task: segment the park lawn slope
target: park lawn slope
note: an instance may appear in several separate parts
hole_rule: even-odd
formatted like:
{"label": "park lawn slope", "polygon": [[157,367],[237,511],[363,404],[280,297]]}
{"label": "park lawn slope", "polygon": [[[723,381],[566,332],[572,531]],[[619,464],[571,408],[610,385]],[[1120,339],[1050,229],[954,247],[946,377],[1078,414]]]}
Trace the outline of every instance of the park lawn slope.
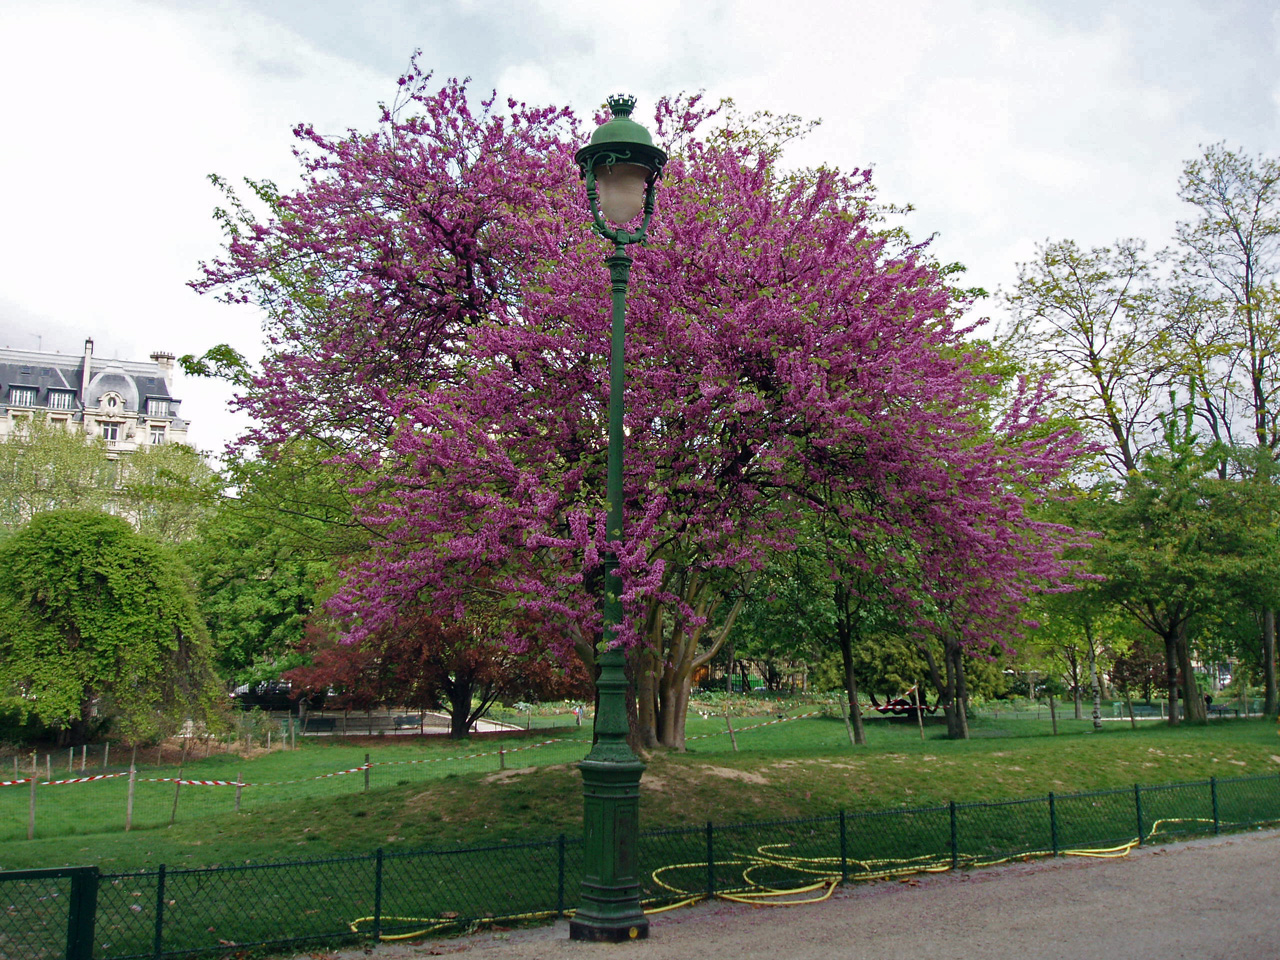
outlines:
{"label": "park lawn slope", "polygon": [[[972,741],[921,740],[903,733],[870,748],[808,749],[798,746],[738,753],[707,750],[651,756],[642,785],[641,827],[648,829],[714,822],[731,823],[932,806],[949,802],[977,802],[1181,782],[1276,773],[1280,798],[1280,739],[1269,723],[1217,721],[1207,727],[1182,727],[1109,725],[1099,734],[1077,731],[1057,737],[1002,737],[992,721],[979,721]],[[466,844],[515,842],[581,835],[581,777],[571,763],[545,767],[452,775],[437,780],[266,806],[247,815],[224,814],[165,828],[0,844],[0,867],[5,869],[95,863],[112,872],[161,864],[188,866],[275,861],[369,852],[379,847],[404,850]]]}

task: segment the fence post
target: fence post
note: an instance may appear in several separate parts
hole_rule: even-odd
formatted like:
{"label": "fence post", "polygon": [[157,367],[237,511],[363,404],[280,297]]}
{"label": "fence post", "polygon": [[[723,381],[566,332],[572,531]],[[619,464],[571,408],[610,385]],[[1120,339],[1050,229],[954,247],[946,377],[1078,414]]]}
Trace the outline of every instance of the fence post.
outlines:
{"label": "fence post", "polygon": [[714,846],[713,841],[713,825],[711,821],[706,822],[706,845],[707,863],[706,886],[706,897],[713,900],[715,893]]}
{"label": "fence post", "polygon": [[958,866],[958,832],[957,809],[956,801],[952,800],[949,804],[950,824],[951,864],[951,869],[955,870]]}
{"label": "fence post", "polygon": [[1135,806],[1138,834],[1138,844],[1141,845],[1143,841],[1144,830],[1143,813],[1141,799],[1141,789],[1139,784],[1134,784],[1134,790]]}
{"label": "fence post", "polygon": [[558,859],[557,909],[557,915],[563,918],[565,911],[565,874],[566,852],[566,836],[562,832],[558,837],[557,845]]}
{"label": "fence post", "polygon": [[127,792],[126,804],[125,831],[127,832],[131,831],[132,824],[136,779],[136,766],[131,759]]}
{"label": "fence post", "polygon": [[1214,835],[1218,835],[1220,831],[1219,807],[1217,785],[1216,777],[1210,777],[1210,784],[1212,811],[1214,830]]}
{"label": "fence post", "polygon": [[500,770],[505,770],[505,750],[501,745],[498,752],[499,756]]}
{"label": "fence post", "polygon": [[165,890],[166,868],[162,862],[158,868],[156,895],[155,920],[153,942],[153,960],[161,960],[163,949],[163,924],[165,900]]}
{"label": "fence post", "polygon": [[32,756],[32,768],[29,795],[29,809],[27,838],[32,841],[35,837],[36,805],[36,788],[38,777],[38,757],[34,750]]}
{"label": "fence post", "polygon": [[364,792],[369,793],[369,756],[366,752],[364,756]]}
{"label": "fence post", "polygon": [[854,731],[850,719],[848,706],[843,697],[840,697],[841,711],[848,738],[851,746],[856,746],[856,741]]}
{"label": "fence post", "polygon": [[110,741],[104,741],[104,749],[102,767],[105,771],[108,767],[110,745]]}
{"label": "fence post", "polygon": [[67,770],[69,775],[74,771],[74,746],[68,749],[68,766]]}
{"label": "fence post", "polygon": [[67,960],[91,960],[93,952],[96,909],[99,873],[98,866],[73,869],[71,880],[66,953]]}
{"label": "fence post", "polygon": [[1048,797],[1050,819],[1052,854],[1056,858],[1059,854],[1059,846],[1058,827],[1056,815],[1056,804],[1054,792],[1049,792]]}
{"label": "fence post", "polygon": [[243,783],[242,772],[239,768],[236,772],[235,803],[235,811],[238,815],[241,811],[241,804]]}
{"label": "fence post", "polygon": [[847,831],[846,812],[842,809],[839,816],[840,850],[841,872],[841,884],[847,883],[848,876],[847,869]]}
{"label": "fence post", "polygon": [[382,915],[383,874],[384,860],[384,853],[383,848],[379,847],[376,852],[375,879],[374,922],[374,934],[375,940],[380,940],[382,933],[381,921]]}

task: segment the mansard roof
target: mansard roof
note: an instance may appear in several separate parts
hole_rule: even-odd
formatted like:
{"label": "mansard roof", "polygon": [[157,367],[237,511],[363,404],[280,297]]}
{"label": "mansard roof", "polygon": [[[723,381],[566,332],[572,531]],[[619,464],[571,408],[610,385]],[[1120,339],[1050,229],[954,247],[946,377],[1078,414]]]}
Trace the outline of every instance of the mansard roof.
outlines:
{"label": "mansard roof", "polygon": [[88,389],[82,397],[84,355],[58,354],[0,348],[0,409],[11,405],[11,387],[27,387],[36,389],[35,407],[48,407],[50,392],[73,392],[75,409],[94,408],[105,394],[114,393],[122,397],[125,413],[144,413],[147,399],[168,400],[173,414],[181,401],[172,396],[170,378],[158,362],[107,360],[91,357]]}

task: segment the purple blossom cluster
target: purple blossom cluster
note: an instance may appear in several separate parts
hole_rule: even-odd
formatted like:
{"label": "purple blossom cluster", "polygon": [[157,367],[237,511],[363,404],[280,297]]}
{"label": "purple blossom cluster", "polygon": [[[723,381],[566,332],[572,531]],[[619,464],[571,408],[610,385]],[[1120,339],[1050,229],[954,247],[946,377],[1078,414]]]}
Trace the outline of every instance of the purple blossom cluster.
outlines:
{"label": "purple blossom cluster", "polygon": [[[944,633],[960,644],[986,646],[1017,635],[1021,603],[1031,591],[1068,588],[1073,575],[1062,551],[1080,539],[1067,528],[1036,522],[1030,514],[1082,450],[1078,435],[1045,422],[1043,393],[1032,383],[998,384],[961,321],[966,305],[922,247],[884,225],[867,171],[789,170],[779,162],[780,136],[692,96],[659,102],[654,129],[670,152],[647,247],[635,250],[627,317],[625,507],[628,520],[619,556],[627,619],[620,636],[687,687],[689,654],[673,637],[695,638],[753,572],[816,528],[836,530],[831,576],[871,571],[906,629]],[[551,642],[589,652],[599,632],[598,588],[603,544],[609,332],[605,252],[590,230],[573,153],[586,134],[570,111],[471,99],[458,81],[436,88],[415,66],[374,132],[329,136],[298,127],[304,186],[289,195],[255,184],[271,215],[261,222],[238,206],[223,257],[206,264],[198,289],[264,307],[270,352],[238,403],[257,421],[248,441],[266,450],[301,435],[323,442],[349,473],[356,512],[378,537],[369,552],[352,560],[331,606],[357,636],[378,628],[410,601],[459,622],[480,602],[549,623]]]}

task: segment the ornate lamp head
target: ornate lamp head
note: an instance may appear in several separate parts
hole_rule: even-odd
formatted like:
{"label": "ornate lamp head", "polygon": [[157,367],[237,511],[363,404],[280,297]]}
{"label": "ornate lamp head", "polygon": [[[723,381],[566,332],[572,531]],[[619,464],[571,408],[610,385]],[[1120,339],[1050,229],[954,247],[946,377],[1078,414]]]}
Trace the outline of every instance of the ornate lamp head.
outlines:
{"label": "ornate lamp head", "polygon": [[[615,95],[607,98],[612,117],[597,128],[588,144],[576,152],[575,159],[586,182],[591,212],[597,228],[603,235],[619,244],[642,241],[653,207],[655,185],[667,160],[665,152],[655,146],[647,129],[630,118],[636,98],[625,95]],[[605,219],[619,229],[634,220],[643,211],[646,218],[636,235],[604,226]]]}

